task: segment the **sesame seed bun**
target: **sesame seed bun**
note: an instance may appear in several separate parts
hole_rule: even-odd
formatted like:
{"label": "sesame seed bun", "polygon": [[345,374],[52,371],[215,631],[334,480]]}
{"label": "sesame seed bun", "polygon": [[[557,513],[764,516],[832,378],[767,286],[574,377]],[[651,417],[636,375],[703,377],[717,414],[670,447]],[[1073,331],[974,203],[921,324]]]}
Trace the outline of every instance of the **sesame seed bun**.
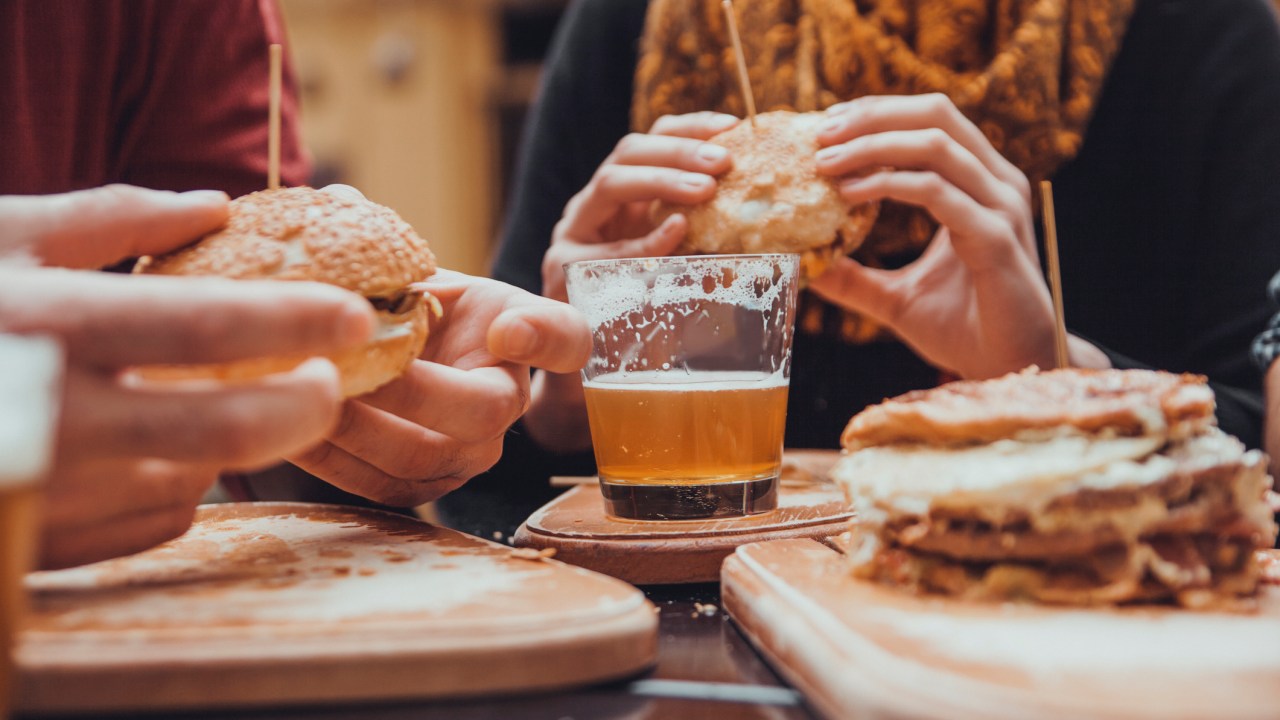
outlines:
{"label": "sesame seed bun", "polygon": [[816,135],[824,114],[774,111],[758,114],[755,127],[746,120],[709,140],[725,147],[731,152],[734,167],[718,178],[717,192],[711,200],[694,207],[658,202],[653,213],[658,223],[677,211],[687,216],[689,232],[678,252],[690,254],[793,252],[802,254],[802,273],[806,278],[819,275],[837,254],[846,255],[863,243],[878,214],[878,203],[851,205],[842,199],[834,180],[817,174],[814,156],[820,147]]}
{"label": "sesame seed bun", "polygon": [[[421,352],[429,331],[428,314],[439,309],[438,302],[412,285],[435,273],[435,259],[426,242],[392,210],[371,201],[347,198],[305,187],[256,192],[232,201],[227,226],[188,247],[139,263],[138,273],[169,275],[210,275],[238,279],[268,279],[314,281],[335,285],[366,297],[374,306],[380,324],[371,343],[329,357],[340,371],[344,397],[365,394],[398,377]],[[306,358],[256,358],[219,365],[148,368],[144,374],[152,380],[203,377],[241,381],[291,369]]]}

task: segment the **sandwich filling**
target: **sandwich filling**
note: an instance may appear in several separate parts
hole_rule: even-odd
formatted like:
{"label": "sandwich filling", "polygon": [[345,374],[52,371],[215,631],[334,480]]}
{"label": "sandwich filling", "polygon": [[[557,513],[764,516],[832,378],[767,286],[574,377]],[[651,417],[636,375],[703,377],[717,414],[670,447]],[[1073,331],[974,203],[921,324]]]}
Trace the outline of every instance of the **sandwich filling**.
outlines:
{"label": "sandwich filling", "polygon": [[[1159,411],[1160,399],[1140,393],[1129,399],[1136,414],[1152,420],[1139,435],[1123,435],[1104,426],[1088,433],[1069,423],[1052,430],[1045,425],[1006,438],[936,443],[910,437],[856,449],[844,457],[834,472],[857,512],[850,555],[856,575],[923,591],[975,599],[1025,599],[1050,603],[1100,604],[1169,599],[1189,608],[1235,604],[1255,590],[1260,574],[1253,550],[1270,546],[1277,534],[1269,503],[1265,456],[1211,426],[1211,414],[1185,436],[1185,422],[1171,422]],[[971,388],[995,417],[1012,385]],[[1015,395],[1040,382],[1071,382],[1057,372],[1024,375]],[[918,395],[910,400],[926,411],[932,398]],[[935,396],[945,406],[950,393],[944,386]]]}

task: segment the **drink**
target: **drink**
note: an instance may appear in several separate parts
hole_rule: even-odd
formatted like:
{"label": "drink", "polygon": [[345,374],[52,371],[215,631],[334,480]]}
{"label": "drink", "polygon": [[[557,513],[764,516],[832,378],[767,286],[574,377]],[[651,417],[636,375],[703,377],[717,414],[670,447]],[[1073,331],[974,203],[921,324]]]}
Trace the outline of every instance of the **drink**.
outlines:
{"label": "drink", "polygon": [[788,385],[783,378],[758,373],[705,371],[690,373],[638,372],[625,377],[614,373],[583,384],[600,478],[615,484],[684,485],[741,482],[776,476],[780,467]]}
{"label": "drink", "polygon": [[16,337],[0,334],[0,719],[7,718],[14,696],[14,673],[13,656],[14,640],[25,603],[22,581],[34,558],[40,479],[45,475],[50,462],[55,431],[54,420],[59,403],[59,391],[62,368],[61,350],[55,342],[42,338]]}
{"label": "drink", "polygon": [[774,510],[783,443],[799,256],[775,254],[652,258],[572,263],[565,267],[570,302],[585,314],[593,330],[592,356],[583,371],[583,385],[589,421],[607,512],[628,519],[676,520],[742,516]]}
{"label": "drink", "polygon": [[0,718],[6,717],[13,698],[13,683],[12,642],[26,601],[22,590],[22,579],[29,568],[34,553],[38,492],[34,485],[0,489]]}

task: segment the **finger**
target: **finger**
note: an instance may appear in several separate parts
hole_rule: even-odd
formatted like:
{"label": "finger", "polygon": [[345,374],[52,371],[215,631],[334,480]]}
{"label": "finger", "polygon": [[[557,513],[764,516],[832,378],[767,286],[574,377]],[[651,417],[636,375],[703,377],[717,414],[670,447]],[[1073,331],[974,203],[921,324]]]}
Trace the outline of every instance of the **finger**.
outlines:
{"label": "finger", "polygon": [[841,194],[849,203],[860,203],[872,200],[891,199],[922,207],[940,223],[949,229],[956,253],[973,271],[998,271],[1014,262],[1026,261],[1025,248],[1020,242],[1008,216],[979,205],[973,198],[933,172],[904,171],[888,171],[848,180],[839,185]]}
{"label": "finger", "polygon": [[565,302],[567,298],[564,276],[564,265],[579,261],[642,257],[658,257],[670,255],[676,250],[687,234],[688,223],[684,215],[678,213],[667,217],[659,226],[643,237],[604,243],[582,243],[569,240],[556,240],[543,259],[543,295],[550,299]]}
{"label": "finger", "polygon": [[353,201],[365,201],[367,199],[361,191],[354,187],[346,184],[335,183],[326,186],[320,191],[342,198]]}
{"label": "finger", "polygon": [[68,374],[58,448],[59,460],[67,463],[98,458],[151,457],[210,465],[222,469],[244,469],[261,465],[314,443],[328,433],[337,421],[339,409],[339,387],[336,369],[326,360],[311,360],[292,371],[245,384],[194,383],[172,388],[162,386],[128,387],[116,380],[76,370]]}
{"label": "finger", "polygon": [[621,139],[610,157],[611,162],[624,165],[666,167],[713,175],[718,175],[730,169],[732,164],[728,149],[714,143],[684,138],[635,133]]}
{"label": "finger", "polygon": [[421,360],[412,363],[401,377],[355,403],[346,403],[335,431],[328,439],[339,446],[351,450],[351,441],[370,445],[387,441],[377,436],[373,425],[359,422],[368,419],[368,414],[359,412],[361,405],[367,405],[407,420],[416,427],[423,428],[466,442],[482,442],[499,436],[524,413],[529,401],[528,370],[515,366],[483,367],[467,370]]}
{"label": "finger", "polygon": [[740,119],[732,115],[708,111],[676,115],[665,115],[657,119],[651,127],[650,133],[655,134],[705,140],[717,134],[728,130],[738,124]]}
{"label": "finger", "polygon": [[483,463],[469,464],[461,460],[462,451],[456,442],[438,439],[421,447],[424,458],[433,454],[440,459],[433,467],[426,467],[423,474],[415,479],[407,479],[391,475],[334,444],[326,442],[288,459],[303,470],[341,489],[382,504],[397,507],[410,507],[435,500],[465,484],[466,480],[491,466],[480,467]]}
{"label": "finger", "polygon": [[150,460],[140,462],[116,463],[94,463],[74,468],[63,467],[56,470],[48,482],[39,553],[39,566],[43,569],[55,569],[88,563],[139,552],[183,534],[190,526],[200,499],[216,479],[216,473],[209,469]]}
{"label": "finger", "polygon": [[0,270],[0,327],[11,332],[44,332],[61,338],[74,362],[114,367],[137,364],[221,362],[249,357],[324,354],[367,341],[376,325],[372,309],[363,298],[332,286],[316,283],[226,280],[219,278],[184,278],[117,275],[53,269]]}
{"label": "finger", "polygon": [[1013,212],[1019,207],[1020,199],[1014,189],[1003,183],[974,155],[945,132],[936,128],[910,131],[891,131],[857,137],[845,143],[824,148],[816,154],[816,168],[820,174],[836,177],[889,165],[898,170],[928,170],[936,173],[987,207],[1004,209]]}
{"label": "finger", "polygon": [[999,153],[980,129],[959,111],[947,96],[937,93],[912,96],[867,96],[827,108],[828,118],[819,130],[818,139],[823,146],[845,142],[856,137],[897,130],[919,130],[929,128],[939,128],[954,138],[1003,181],[1018,188],[1029,203],[1030,187],[1025,175]]}
{"label": "finger", "polygon": [[556,234],[585,241],[599,238],[599,229],[615,217],[621,207],[628,203],[661,200],[677,204],[694,205],[709,199],[715,194],[716,180],[711,175],[668,168],[607,164],[601,167],[585,189],[574,197],[567,206],[562,224],[556,228]]}
{"label": "finger", "polygon": [[531,301],[526,305],[509,309],[498,316],[491,325],[487,337],[488,349],[497,357],[513,362],[558,373],[571,373],[582,369],[589,357],[592,343],[590,330],[583,315],[567,304],[552,301],[542,302]]}
{"label": "finger", "polygon": [[8,228],[0,231],[0,255],[24,250],[48,265],[78,268],[98,268],[128,257],[164,253],[191,242],[223,225],[228,215],[228,199],[225,193],[205,190],[180,193],[152,190],[124,185],[111,185],[94,189],[46,196],[0,196],[0,224]]}
{"label": "finger", "polygon": [[809,288],[828,301],[843,308],[864,314],[882,323],[889,323],[900,314],[900,309],[905,299],[898,293],[894,291],[893,272],[867,267],[848,257],[837,257],[823,274],[809,282]]}

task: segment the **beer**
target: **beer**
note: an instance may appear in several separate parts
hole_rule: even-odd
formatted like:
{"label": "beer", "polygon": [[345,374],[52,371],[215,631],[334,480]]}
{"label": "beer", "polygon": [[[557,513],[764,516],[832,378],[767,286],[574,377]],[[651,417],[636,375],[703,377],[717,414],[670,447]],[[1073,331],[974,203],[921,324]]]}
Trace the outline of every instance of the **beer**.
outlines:
{"label": "beer", "polygon": [[0,720],[7,717],[14,698],[14,640],[25,603],[22,581],[34,558],[40,482],[47,472],[51,461],[55,432],[54,419],[60,402],[59,393],[63,366],[61,349],[55,341],[46,338],[0,335]]}
{"label": "beer", "polygon": [[7,717],[6,713],[12,702],[13,694],[13,642],[26,597],[22,591],[22,579],[29,566],[34,553],[38,492],[34,485],[14,487],[0,487],[0,718]]}
{"label": "beer", "polygon": [[778,372],[644,372],[603,375],[583,384],[599,474],[607,483],[647,485],[698,485],[739,482],[775,477],[780,467],[785,421],[788,383]]}

